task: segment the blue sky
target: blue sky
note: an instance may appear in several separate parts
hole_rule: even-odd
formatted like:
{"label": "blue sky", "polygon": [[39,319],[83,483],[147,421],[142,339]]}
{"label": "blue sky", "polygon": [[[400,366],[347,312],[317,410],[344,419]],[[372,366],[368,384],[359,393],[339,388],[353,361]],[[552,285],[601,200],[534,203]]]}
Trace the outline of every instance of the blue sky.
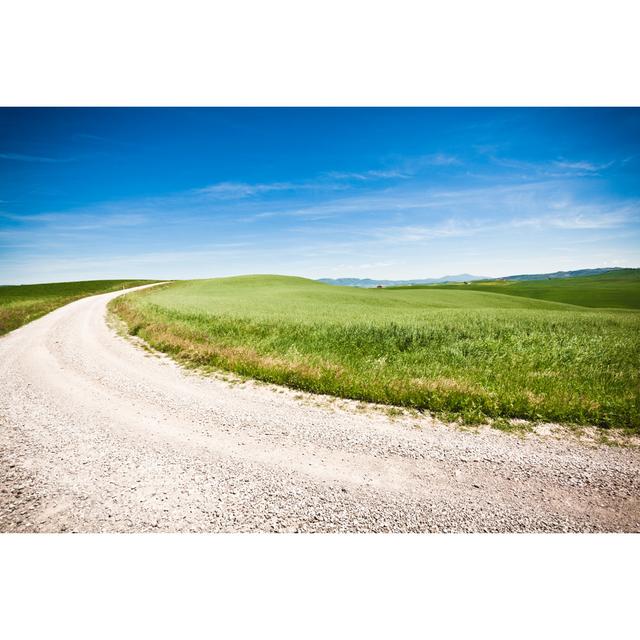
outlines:
{"label": "blue sky", "polygon": [[78,109],[4,109],[0,109],[0,284],[125,277],[196,278],[251,273],[276,273],[318,277],[421,278],[461,273],[491,276],[603,266],[640,266],[640,109],[474,109],[470,108],[256,109]]}

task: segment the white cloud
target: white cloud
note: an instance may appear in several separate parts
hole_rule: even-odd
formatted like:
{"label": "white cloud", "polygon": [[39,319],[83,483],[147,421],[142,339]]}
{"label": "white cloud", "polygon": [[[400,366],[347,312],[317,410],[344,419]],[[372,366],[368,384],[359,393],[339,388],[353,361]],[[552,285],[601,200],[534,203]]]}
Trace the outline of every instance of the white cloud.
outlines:
{"label": "white cloud", "polygon": [[278,192],[305,190],[333,191],[342,190],[349,187],[342,182],[354,181],[359,182],[390,179],[402,179],[411,177],[397,169],[376,169],[360,172],[343,172],[337,171],[327,172],[312,180],[301,182],[275,182],[269,183],[221,182],[193,190],[193,193],[209,196],[219,199],[238,199]]}
{"label": "white cloud", "polygon": [[35,224],[49,231],[66,231],[70,230],[77,231],[100,229],[112,227],[132,227],[146,224],[150,219],[149,212],[111,210],[107,208],[96,207],[94,211],[54,212],[49,212],[30,215],[0,214],[5,218],[25,224],[31,225]]}
{"label": "white cloud", "polygon": [[420,163],[429,165],[438,166],[447,166],[461,164],[460,159],[453,155],[440,153],[435,154],[427,155],[421,157],[419,161]]}
{"label": "white cloud", "polygon": [[[435,188],[436,181],[402,169],[373,169],[362,173],[324,174],[305,182],[225,182],[162,196],[99,203],[78,209],[29,215],[0,213],[0,261],[13,260],[13,278],[20,280],[28,274],[41,280],[56,273],[82,277],[116,275],[129,269],[128,276],[142,274],[159,277],[185,277],[257,272],[271,272],[325,275],[341,264],[389,278],[427,276],[444,271],[492,274],[501,259],[509,262],[503,273],[528,271],[527,260],[539,259],[555,265],[556,256],[549,241],[565,243],[586,238],[604,238],[604,230],[616,228],[622,239],[603,242],[606,246],[621,247],[638,224],[640,202],[615,198],[573,179],[556,179],[536,173],[533,179],[514,180],[512,175],[489,182],[470,178],[447,183],[449,188]],[[546,165],[546,170],[562,173],[597,172],[596,164],[557,160],[570,166]],[[448,166],[455,158],[435,155],[422,158],[423,167]],[[592,254],[578,247],[572,261]],[[206,242],[225,242],[227,246],[203,246]],[[531,243],[531,251],[518,245],[521,241]],[[8,228],[2,229],[2,217],[7,218]],[[481,246],[480,258],[472,255]]]}
{"label": "white cloud", "polygon": [[393,178],[405,179],[410,177],[408,174],[397,169],[390,169],[386,170],[371,170],[360,172],[328,172],[326,176],[338,180],[350,180],[365,181],[381,179],[395,179]]}
{"label": "white cloud", "polygon": [[614,160],[606,162],[596,162],[584,160],[569,160],[562,157],[552,161],[545,161],[537,162],[525,161],[509,158],[490,156],[490,158],[496,165],[524,172],[520,176],[521,178],[532,177],[555,178],[571,178],[597,175],[601,172],[611,167],[615,164]]}
{"label": "white cloud", "polygon": [[12,153],[0,153],[0,159],[17,161],[43,163],[64,163],[74,161],[76,158],[60,158],[40,156],[35,156],[26,154]]}
{"label": "white cloud", "polygon": [[593,173],[597,172],[610,167],[614,164],[613,161],[605,163],[596,163],[585,161],[575,161],[557,160],[552,163],[552,165],[561,169],[574,170],[578,172]]}
{"label": "white cloud", "polygon": [[299,188],[299,186],[289,182],[261,183],[256,184],[237,182],[222,182],[195,190],[195,193],[205,194],[222,198],[240,198],[277,191],[287,191]]}
{"label": "white cloud", "polygon": [[474,235],[481,231],[490,229],[487,225],[479,224],[475,222],[466,222],[450,219],[431,225],[413,225],[385,226],[379,227],[371,231],[371,235],[381,240],[385,240],[392,243],[401,242],[417,242],[441,238],[460,237]]}
{"label": "white cloud", "polygon": [[640,207],[637,202],[617,207],[612,207],[604,205],[577,205],[565,200],[565,201],[553,203],[551,208],[559,212],[550,215],[534,216],[513,220],[511,224],[516,227],[529,227],[567,229],[604,229],[620,227],[630,223],[640,215]]}

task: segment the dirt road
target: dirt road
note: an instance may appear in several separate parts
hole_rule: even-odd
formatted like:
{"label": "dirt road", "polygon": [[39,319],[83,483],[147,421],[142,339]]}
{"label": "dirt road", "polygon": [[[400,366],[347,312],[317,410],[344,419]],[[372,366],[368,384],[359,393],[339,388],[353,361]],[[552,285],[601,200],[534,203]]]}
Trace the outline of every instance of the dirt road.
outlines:
{"label": "dirt road", "polygon": [[640,454],[637,449],[591,445],[549,436],[518,437],[489,429],[471,433],[421,417],[389,417],[382,411],[249,382],[238,384],[186,372],[165,357],[158,357],[116,334],[106,323],[106,304],[120,292],[78,300],[0,339],[0,531],[136,532],[141,531],[364,531],[416,532],[469,531],[639,531],[640,523]]}

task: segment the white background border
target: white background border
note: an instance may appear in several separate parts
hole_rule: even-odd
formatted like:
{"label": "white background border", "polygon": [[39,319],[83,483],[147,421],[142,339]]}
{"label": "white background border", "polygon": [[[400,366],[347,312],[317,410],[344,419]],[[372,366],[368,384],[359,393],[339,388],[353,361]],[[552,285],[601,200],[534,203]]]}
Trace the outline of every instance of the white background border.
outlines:
{"label": "white background border", "polygon": [[2,537],[1,632],[5,638],[227,638],[478,638],[504,639],[537,638],[633,638],[637,630],[637,578],[640,567],[637,535],[389,535],[241,535],[77,535],[13,534]]}
{"label": "white background border", "polygon": [[637,106],[640,102],[638,26],[639,6],[635,0],[475,0],[420,1],[338,0],[270,0],[266,1],[152,0],[23,0],[3,3],[0,12],[1,105],[379,105],[614,105]]}

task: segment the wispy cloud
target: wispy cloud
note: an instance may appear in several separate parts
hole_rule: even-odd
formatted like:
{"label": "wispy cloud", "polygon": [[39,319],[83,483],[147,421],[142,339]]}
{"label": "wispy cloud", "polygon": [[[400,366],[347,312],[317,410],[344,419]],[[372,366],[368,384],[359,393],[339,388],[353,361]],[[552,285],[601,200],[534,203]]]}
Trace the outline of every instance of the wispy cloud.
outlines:
{"label": "wispy cloud", "polygon": [[42,228],[51,232],[72,230],[76,232],[80,231],[95,230],[118,227],[131,227],[143,225],[149,222],[150,218],[147,213],[119,211],[111,212],[106,208],[98,207],[93,211],[48,212],[30,215],[0,213],[0,217],[20,223],[28,228],[20,231],[25,232],[36,227]]}
{"label": "wispy cloud", "polygon": [[[381,220],[390,227],[401,226],[408,228],[400,237],[453,235],[470,228],[470,219],[489,221],[497,219],[515,226],[587,229],[608,228],[638,220],[640,207],[637,201],[607,201],[585,204],[584,198],[576,200],[570,185],[561,181],[539,181],[516,184],[500,184],[484,187],[447,189],[419,186],[403,183],[389,187],[364,186],[339,197],[318,191],[311,200],[302,194],[288,193],[300,187],[293,183],[221,183],[168,196],[98,204],[94,206],[66,211],[23,214],[0,213],[1,217],[26,225],[48,228],[51,232],[72,230],[77,231],[114,227],[141,226],[151,223],[169,225],[202,224],[246,224],[291,226],[289,219],[302,226],[317,221],[333,220],[350,225],[366,225],[375,228]],[[449,222],[461,219],[459,232]],[[441,226],[433,230],[434,220]],[[279,195],[264,200],[262,196]],[[427,221],[428,230],[420,228]],[[253,196],[241,202],[235,201]]]}
{"label": "wispy cloud", "polygon": [[392,179],[396,178],[403,179],[410,178],[409,174],[398,169],[390,169],[386,170],[369,170],[361,172],[328,172],[326,176],[338,180],[349,180],[364,181],[384,179]]}
{"label": "wispy cloud", "polygon": [[255,184],[240,182],[221,182],[202,188],[195,190],[195,193],[217,197],[221,199],[226,199],[241,198],[280,191],[290,191],[304,186],[288,182],[260,183]]}
{"label": "wispy cloud", "polygon": [[65,163],[74,161],[77,159],[72,157],[55,157],[37,156],[25,154],[2,152],[0,152],[0,159],[23,162],[44,163]]}
{"label": "wispy cloud", "polygon": [[515,227],[529,227],[572,230],[607,229],[621,227],[631,222],[638,217],[639,209],[631,207],[624,207],[612,210],[596,207],[576,207],[573,212],[530,217],[513,220],[511,224]]}
{"label": "wispy cloud", "polygon": [[424,154],[419,156],[399,157],[393,159],[396,172],[401,176],[406,178],[419,176],[422,174],[428,174],[434,170],[455,169],[464,166],[464,161],[459,156],[448,153],[437,152],[437,153]]}
{"label": "wispy cloud", "polygon": [[85,133],[79,133],[72,134],[74,139],[84,139],[94,141],[104,142],[108,142],[111,140],[103,136]]}
{"label": "wispy cloud", "polygon": [[[620,234],[636,231],[640,216],[640,201],[613,197],[604,191],[583,190],[581,181],[535,175],[535,179],[482,181],[466,179],[433,180],[392,169],[363,171],[364,179],[355,174],[322,174],[307,181],[223,182],[162,196],[105,202],[74,209],[27,214],[0,213],[0,239],[3,269],[19,275],[48,264],[59,274],[81,270],[84,275],[115,274],[119,263],[156,277],[200,276],[255,272],[284,272],[321,275],[335,272],[334,265],[351,265],[363,275],[375,272],[379,275],[399,276],[403,260],[421,270],[428,260],[429,272],[405,273],[412,277],[448,270],[490,273],[489,268],[474,268],[460,259],[469,259],[477,249],[486,261],[499,260],[487,247],[494,243],[511,248],[525,239],[544,253],[549,242],[607,235],[598,231],[616,228]],[[598,171],[597,167],[579,165],[558,171]],[[394,273],[385,272],[394,265]]]}
{"label": "wispy cloud", "polygon": [[490,160],[495,164],[501,167],[518,170],[520,178],[563,178],[595,176],[615,165],[617,161],[598,162],[583,160],[570,160],[562,158],[537,162],[525,161],[504,157],[498,157],[490,155]]}
{"label": "wispy cloud", "polygon": [[561,169],[583,173],[596,173],[610,167],[614,164],[614,161],[610,161],[605,163],[598,163],[586,161],[570,161],[561,159],[553,162],[552,165]]}
{"label": "wispy cloud", "polygon": [[440,153],[435,153],[422,156],[416,161],[418,164],[436,166],[445,166],[458,165],[462,164],[462,160],[456,156],[450,154]]}
{"label": "wispy cloud", "polygon": [[132,253],[117,253],[107,256],[78,255],[74,254],[55,256],[33,254],[26,260],[21,256],[0,256],[0,266],[20,265],[25,272],[29,263],[39,262],[46,264],[46,268],[61,273],[66,271],[120,268],[122,264],[129,268],[150,265],[177,265],[197,261],[209,261],[222,258],[236,258],[255,251],[253,243],[247,243],[236,242],[232,243],[215,243],[202,247],[197,247],[185,250],[139,251]]}
{"label": "wispy cloud", "polygon": [[410,178],[409,174],[396,169],[373,169],[360,172],[351,172],[333,171],[324,173],[314,179],[298,182],[271,182],[267,183],[227,182],[216,183],[202,188],[194,189],[194,193],[220,199],[238,199],[281,192],[307,191],[311,190],[320,191],[338,191],[347,189],[349,182],[361,182],[394,179],[401,179]]}
{"label": "wispy cloud", "polygon": [[384,226],[373,230],[372,235],[381,240],[387,240],[395,243],[400,242],[421,242],[438,238],[446,238],[468,236],[476,234],[478,231],[483,229],[483,225],[457,220],[447,220],[431,225],[420,225]]}
{"label": "wispy cloud", "polygon": [[498,219],[505,225],[510,219],[521,226],[539,226],[545,224],[559,228],[602,228],[630,223],[640,216],[638,201],[606,200],[585,204],[583,199],[576,200],[570,184],[565,181],[535,181],[517,184],[501,184],[484,187],[450,189],[405,187],[373,189],[340,197],[326,198],[318,202],[300,205],[295,201],[273,202],[261,210],[234,212],[241,222],[258,222],[272,218],[297,219],[302,224],[316,220],[338,220],[364,223],[372,219],[381,219],[391,224],[403,221],[428,219],[447,220],[468,220],[470,216],[488,221]]}

